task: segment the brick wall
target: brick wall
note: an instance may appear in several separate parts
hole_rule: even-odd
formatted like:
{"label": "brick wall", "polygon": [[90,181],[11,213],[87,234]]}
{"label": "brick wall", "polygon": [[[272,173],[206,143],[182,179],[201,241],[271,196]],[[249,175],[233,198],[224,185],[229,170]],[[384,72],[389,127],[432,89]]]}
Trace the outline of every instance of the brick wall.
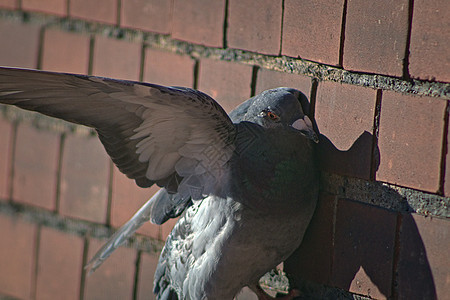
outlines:
{"label": "brick wall", "polygon": [[[149,0],[0,0],[0,65],[97,75],[197,88],[213,96],[228,110],[262,90],[279,86],[295,87],[310,95],[312,114],[322,135],[319,150],[322,173],[319,205],[303,244],[285,264],[285,268],[302,288],[305,298],[358,299],[369,297],[380,299],[447,299],[450,294],[450,210],[450,160],[447,155],[449,124],[448,102],[450,98],[450,6],[447,0],[371,1],[366,0],[316,1],[285,0],[280,1],[218,0],[161,1]],[[113,166],[99,142],[88,129],[7,107],[1,107],[0,128],[0,294],[19,299],[150,299],[153,273],[162,244],[174,222],[161,226],[145,225],[128,245],[120,249],[93,275],[87,276],[82,267],[105,239],[146,201],[157,189],[140,190]]]}

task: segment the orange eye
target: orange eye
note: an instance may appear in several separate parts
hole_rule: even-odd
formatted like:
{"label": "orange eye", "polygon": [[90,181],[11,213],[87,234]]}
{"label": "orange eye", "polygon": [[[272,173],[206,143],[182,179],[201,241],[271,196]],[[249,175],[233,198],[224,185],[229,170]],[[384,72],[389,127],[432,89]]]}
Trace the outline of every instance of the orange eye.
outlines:
{"label": "orange eye", "polygon": [[267,117],[268,116],[270,120],[275,121],[279,120],[279,116],[274,113],[270,111],[268,111],[267,113]]}

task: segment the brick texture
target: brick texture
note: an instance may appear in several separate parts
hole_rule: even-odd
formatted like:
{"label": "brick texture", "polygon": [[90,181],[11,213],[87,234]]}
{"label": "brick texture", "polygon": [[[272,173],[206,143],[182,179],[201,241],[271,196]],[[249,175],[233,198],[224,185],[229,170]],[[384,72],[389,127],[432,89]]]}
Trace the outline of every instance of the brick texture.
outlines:
{"label": "brick texture", "polygon": [[70,0],[70,4],[69,13],[71,17],[76,18],[84,19],[102,23],[115,24],[117,21],[117,0],[98,0],[94,1],[88,0]]}
{"label": "brick texture", "polygon": [[14,9],[18,8],[18,5],[16,0],[0,0],[0,8],[3,8]]}
{"label": "brick texture", "polygon": [[260,93],[265,90],[280,87],[288,87],[295,88],[301,91],[309,98],[311,90],[311,78],[304,76],[279,72],[266,69],[259,69],[258,72],[256,86],[256,94]]}
{"label": "brick texture", "polygon": [[[118,249],[103,263],[101,267],[92,274],[86,277],[84,299],[88,300],[91,299],[99,300],[103,299],[107,300],[112,299],[132,299],[135,271],[136,251],[132,249],[122,247]],[[103,241],[92,239],[89,245],[88,257],[91,258],[99,248],[103,245]]]}
{"label": "brick texture", "polygon": [[26,10],[42,12],[55,15],[63,16],[67,15],[67,1],[65,0],[23,0],[21,1],[22,9]]}
{"label": "brick texture", "polygon": [[121,0],[121,26],[126,27],[167,34],[170,33],[171,27],[172,1],[146,0]]}
{"label": "brick texture", "polygon": [[83,257],[83,249],[84,243],[82,238],[48,228],[43,227],[41,231],[40,240],[36,295],[36,300],[57,299],[79,299]]}
{"label": "brick texture", "polygon": [[42,69],[57,72],[65,72],[83,74],[87,74],[89,63],[89,54],[90,40],[90,36],[64,32],[53,29],[49,29],[45,31],[44,38],[42,62]]}
{"label": "brick texture", "polygon": [[102,36],[99,36],[95,38],[93,65],[93,74],[97,76],[111,77],[111,78],[131,80],[139,80],[140,68],[141,47],[138,43],[133,43],[121,40],[110,39]]}
{"label": "brick texture", "polygon": [[0,20],[0,40],[2,45],[0,48],[0,65],[5,66],[16,67],[37,68],[38,57],[40,28],[36,25],[22,24],[18,24],[2,20]]}
{"label": "brick texture", "polygon": [[9,189],[10,177],[9,179],[10,171],[10,164],[12,147],[11,143],[12,139],[13,129],[12,124],[8,122],[4,119],[0,118],[0,139],[3,143],[0,143],[0,200],[2,199],[6,200],[9,196]]}
{"label": "brick texture", "polygon": [[379,144],[381,160],[379,169],[376,175],[378,180],[436,193],[439,188],[439,179],[442,143],[444,124],[444,117],[446,102],[438,99],[427,97],[417,97],[386,91],[382,97],[379,137]]}
{"label": "brick texture", "polygon": [[42,207],[51,210],[55,209],[56,194],[57,172],[59,156],[59,136],[54,133],[36,129],[29,125],[19,125],[17,132],[16,148],[14,166],[13,193],[13,197],[14,201]]}
{"label": "brick texture", "polygon": [[208,59],[204,59],[200,61],[199,84],[199,90],[203,91],[218,101],[221,106],[228,112],[241,103],[250,97],[251,90],[252,68],[253,67],[230,62],[219,61]]}
{"label": "brick texture", "polygon": [[372,137],[376,98],[376,90],[350,85],[344,85],[328,81],[319,83],[318,87],[316,104],[315,117],[321,135],[319,147],[320,162],[322,169],[332,172],[365,179],[370,179],[372,147]]}
{"label": "brick texture", "polygon": [[396,76],[402,76],[403,70],[403,62],[408,32],[408,0],[391,1],[387,0],[377,1],[349,0],[347,10],[347,19],[346,23],[344,48],[343,65],[345,69]]}
{"label": "brick texture", "polygon": [[104,223],[106,219],[106,212],[108,192],[109,172],[109,159],[99,140],[95,137],[85,138],[77,136],[68,136],[65,141],[62,164],[61,179],[60,213],[64,215],[100,223]]}
{"label": "brick texture", "polygon": [[188,56],[184,56],[168,52],[151,49],[146,49],[145,54],[145,60],[143,80],[146,82],[154,83],[163,85],[174,86],[193,87],[194,83],[194,71],[195,61]]}
{"label": "brick texture", "polygon": [[138,277],[137,298],[139,300],[156,300],[156,296],[153,293],[153,287],[152,283],[154,278],[154,275],[158,261],[158,256],[155,254],[142,253],[141,258]]}
{"label": "brick texture", "polygon": [[423,79],[443,81],[450,82],[450,52],[448,51],[450,43],[450,32],[449,28],[450,12],[447,0],[416,0],[414,2],[409,63],[409,70],[412,77]]}
{"label": "brick texture", "polygon": [[391,286],[393,262],[395,232],[397,215],[392,212],[379,208],[339,198],[336,216],[336,223],[333,266],[332,269],[332,285],[360,294],[366,295],[378,299],[388,299],[391,295]]}
{"label": "brick texture", "polygon": [[243,49],[265,54],[278,55],[280,50],[282,10],[282,2],[269,0],[258,1],[258,5],[254,5],[253,0],[229,0],[229,6],[227,40],[229,47]]}
{"label": "brick texture", "polygon": [[343,7],[344,1],[330,1],[318,0],[312,1],[290,0],[285,0],[282,49],[282,54],[288,56],[297,57],[332,65],[337,65],[339,62],[339,54],[341,34],[341,28]]}
{"label": "brick texture", "polygon": [[1,268],[0,277],[0,293],[15,297],[22,299],[30,299],[32,294],[33,284],[34,279],[35,261],[36,233],[37,234],[36,226],[25,222],[8,217],[2,214],[0,217],[0,234],[2,241],[0,244],[0,264]]}
{"label": "brick texture", "polygon": [[223,30],[225,14],[225,0],[192,0],[188,1],[180,0],[174,0],[173,17],[172,34],[172,38],[213,47],[223,47]]}

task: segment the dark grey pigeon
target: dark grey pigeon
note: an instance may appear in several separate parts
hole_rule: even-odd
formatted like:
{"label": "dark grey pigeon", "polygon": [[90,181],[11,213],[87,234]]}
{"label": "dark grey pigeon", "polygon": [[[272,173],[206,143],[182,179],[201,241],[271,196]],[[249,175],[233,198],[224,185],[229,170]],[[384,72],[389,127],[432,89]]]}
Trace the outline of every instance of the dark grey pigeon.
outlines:
{"label": "dark grey pigeon", "polygon": [[[18,69],[0,68],[0,102],[13,105],[95,128],[107,152],[119,169],[141,187],[149,187],[155,183],[163,188],[143,206],[130,221],[118,230],[90,262],[92,271],[147,220],[160,224],[171,218],[181,216],[168,238],[161,254],[154,281],[154,291],[158,299],[231,299],[245,286],[252,288],[262,300],[268,297],[258,286],[259,278],[284,260],[299,246],[314,211],[318,195],[318,174],[314,160],[313,142],[318,141],[310,120],[304,113],[300,104],[306,97],[296,89],[282,88],[268,90],[244,102],[228,116],[218,103],[205,94],[191,89],[87,76]],[[296,294],[291,292],[286,299],[290,299]]]}

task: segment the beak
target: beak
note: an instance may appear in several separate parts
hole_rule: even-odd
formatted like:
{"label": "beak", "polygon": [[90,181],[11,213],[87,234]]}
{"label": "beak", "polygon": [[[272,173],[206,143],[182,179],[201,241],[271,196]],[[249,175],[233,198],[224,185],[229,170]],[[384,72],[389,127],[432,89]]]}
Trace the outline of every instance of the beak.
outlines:
{"label": "beak", "polygon": [[313,128],[312,123],[308,116],[305,115],[303,118],[298,119],[292,123],[294,124],[290,125],[295,129],[301,132],[302,134],[316,143],[320,142],[316,133]]}

